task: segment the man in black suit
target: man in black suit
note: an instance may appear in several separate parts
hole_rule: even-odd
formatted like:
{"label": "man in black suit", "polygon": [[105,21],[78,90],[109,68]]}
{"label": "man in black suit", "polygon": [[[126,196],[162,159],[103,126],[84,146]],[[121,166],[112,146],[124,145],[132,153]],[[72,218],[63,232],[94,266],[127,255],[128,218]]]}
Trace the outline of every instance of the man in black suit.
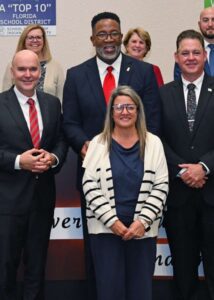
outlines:
{"label": "man in black suit", "polygon": [[[64,128],[68,143],[79,156],[78,161],[78,168],[77,181],[78,189],[82,192],[82,158],[84,158],[89,142],[94,136],[102,131],[106,112],[106,102],[104,96],[103,87],[104,79],[107,73],[107,67],[112,66],[116,85],[130,85],[140,96],[144,105],[148,129],[153,133],[158,134],[160,129],[160,102],[157,84],[152,65],[132,58],[121,53],[122,36],[119,17],[113,13],[105,12],[97,15],[91,20],[92,32],[91,41],[96,50],[96,56],[79,65],[68,70],[64,87],[63,104],[63,120]],[[87,247],[87,229],[85,211],[85,201],[82,195],[81,200],[83,227],[86,249]],[[92,273],[90,267],[86,267],[87,277],[90,278]],[[94,279],[89,282],[90,287],[93,285]],[[90,265],[89,260],[87,258],[86,265]],[[91,298],[94,300],[94,294]]]}
{"label": "man in black suit", "polygon": [[204,73],[204,64],[206,60],[206,54],[203,37],[200,33],[193,30],[186,30],[177,37],[177,50],[175,54],[175,61],[179,64],[181,71],[181,79],[167,84],[161,88],[163,130],[162,134],[169,171],[170,178],[169,191],[167,202],[167,209],[164,221],[171,251],[174,271],[174,279],[176,287],[175,299],[190,300],[199,299],[197,289],[199,285],[198,268],[201,253],[208,295],[206,299],[214,299],[214,261],[213,257],[214,249],[214,142],[213,134],[214,130],[214,79]]}
{"label": "man in black suit", "polygon": [[[24,265],[24,277],[23,300],[44,300],[43,290],[45,266],[49,238],[53,217],[55,201],[55,187],[54,174],[61,166],[65,158],[66,146],[61,129],[61,109],[59,99],[48,94],[35,91],[35,87],[40,76],[40,67],[37,55],[29,50],[23,50],[14,55],[11,71],[15,85],[9,90],[0,94],[0,300],[17,300],[16,289],[16,282],[17,270],[22,256]],[[29,98],[34,102],[34,112],[31,116]],[[31,133],[32,128],[39,129]],[[40,146],[35,149],[35,143]]]}

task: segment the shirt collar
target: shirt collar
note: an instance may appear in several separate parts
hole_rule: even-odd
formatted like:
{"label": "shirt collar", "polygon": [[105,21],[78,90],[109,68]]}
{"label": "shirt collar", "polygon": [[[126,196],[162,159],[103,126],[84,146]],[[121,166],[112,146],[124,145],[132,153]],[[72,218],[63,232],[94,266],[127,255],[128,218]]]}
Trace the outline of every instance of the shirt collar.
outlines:
{"label": "shirt collar", "polygon": [[[97,63],[100,74],[105,74],[106,72],[106,68],[110,65],[108,64],[103,61],[97,56],[96,57]],[[120,55],[118,57],[111,65],[118,74],[120,72],[120,68],[122,59],[122,55],[120,52]]]}
{"label": "shirt collar", "polygon": [[188,81],[185,79],[184,78],[181,74],[181,76],[184,87],[187,89],[188,84],[191,83],[195,84],[196,88],[201,86],[202,84],[202,82],[204,78],[204,72],[203,72],[200,77],[199,77],[194,81],[192,82]]}
{"label": "shirt collar", "polygon": [[209,44],[211,43],[208,43],[205,39],[204,42],[205,49],[207,49]]}
{"label": "shirt collar", "polygon": [[17,88],[18,87],[14,86],[14,91],[18,99],[18,101],[22,104],[26,104],[29,98],[33,99],[35,102],[38,102],[38,100],[37,96],[36,91],[34,93],[32,97],[28,97],[20,92]]}
{"label": "shirt collar", "polygon": [[209,45],[214,43],[210,43],[205,40],[204,41],[205,50],[208,51],[206,50],[210,51]]}

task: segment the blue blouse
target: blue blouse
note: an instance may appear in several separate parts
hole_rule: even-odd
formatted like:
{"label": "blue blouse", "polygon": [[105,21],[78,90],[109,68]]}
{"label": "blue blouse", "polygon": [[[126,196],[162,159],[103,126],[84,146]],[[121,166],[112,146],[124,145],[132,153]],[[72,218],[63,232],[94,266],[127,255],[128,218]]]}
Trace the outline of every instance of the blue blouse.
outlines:
{"label": "blue blouse", "polygon": [[124,148],[113,139],[112,140],[112,144],[110,152],[110,160],[112,172],[114,188],[115,196],[116,209],[118,218],[127,226],[128,226],[133,222],[133,218],[137,200],[144,172],[144,164],[140,156],[139,142],[138,142],[130,148]]}

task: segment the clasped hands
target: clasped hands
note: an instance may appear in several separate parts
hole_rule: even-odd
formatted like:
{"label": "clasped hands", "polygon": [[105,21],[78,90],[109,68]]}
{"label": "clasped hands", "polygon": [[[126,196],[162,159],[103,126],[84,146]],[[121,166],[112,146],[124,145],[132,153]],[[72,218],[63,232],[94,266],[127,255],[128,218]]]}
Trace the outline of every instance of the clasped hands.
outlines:
{"label": "clasped hands", "polygon": [[144,226],[141,222],[140,220],[136,220],[128,227],[127,227],[119,220],[117,220],[110,228],[115,235],[121,236],[124,241],[129,240],[136,238],[140,238],[145,235],[145,230]]}
{"label": "clasped hands", "polygon": [[46,171],[57,162],[55,156],[43,149],[37,149],[33,148],[33,149],[23,152],[20,156],[20,165],[21,169],[27,170],[36,173],[42,173]]}
{"label": "clasped hands", "polygon": [[203,169],[201,164],[197,163],[198,164],[180,164],[179,167],[183,169],[184,168],[187,170],[179,176],[185,184],[192,188],[202,188],[206,182],[207,178],[206,173]]}

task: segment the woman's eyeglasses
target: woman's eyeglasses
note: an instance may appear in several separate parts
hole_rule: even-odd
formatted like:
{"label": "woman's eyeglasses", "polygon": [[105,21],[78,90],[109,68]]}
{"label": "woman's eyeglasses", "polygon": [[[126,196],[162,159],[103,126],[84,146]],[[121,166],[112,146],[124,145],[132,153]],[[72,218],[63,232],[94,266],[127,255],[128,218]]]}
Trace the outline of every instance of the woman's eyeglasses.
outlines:
{"label": "woman's eyeglasses", "polygon": [[38,40],[36,41],[41,41],[43,38],[43,36],[28,36],[25,38],[29,41]]}
{"label": "woman's eyeglasses", "polygon": [[112,107],[114,111],[118,113],[122,113],[124,109],[126,109],[128,113],[132,113],[136,112],[137,108],[138,107],[134,104],[114,104]]}

